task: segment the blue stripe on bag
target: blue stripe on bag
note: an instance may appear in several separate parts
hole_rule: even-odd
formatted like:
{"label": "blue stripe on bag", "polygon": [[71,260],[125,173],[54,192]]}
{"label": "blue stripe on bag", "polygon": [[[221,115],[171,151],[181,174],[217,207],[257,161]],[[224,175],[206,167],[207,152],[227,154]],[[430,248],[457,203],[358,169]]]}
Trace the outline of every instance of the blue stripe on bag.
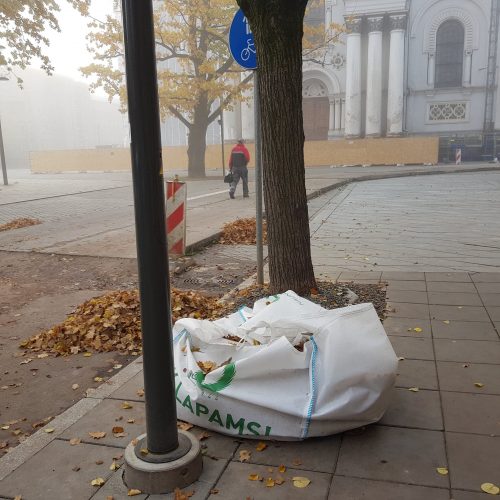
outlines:
{"label": "blue stripe on bag", "polygon": [[188,333],[186,329],[182,329],[179,334],[177,334],[173,340],[173,343],[176,343],[183,335]]}
{"label": "blue stripe on bag", "polygon": [[247,320],[243,313],[242,312],[242,311],[244,307],[243,307],[239,309],[238,312],[241,318],[243,323],[245,323]]}
{"label": "blue stripe on bag", "polygon": [[316,361],[318,348],[313,336],[311,336],[310,340],[313,346],[312,357],[311,361],[312,369],[311,383],[312,387],[311,395],[307,415],[306,422],[302,436],[304,439],[307,438],[311,421],[312,415],[316,402],[317,395],[316,374]]}

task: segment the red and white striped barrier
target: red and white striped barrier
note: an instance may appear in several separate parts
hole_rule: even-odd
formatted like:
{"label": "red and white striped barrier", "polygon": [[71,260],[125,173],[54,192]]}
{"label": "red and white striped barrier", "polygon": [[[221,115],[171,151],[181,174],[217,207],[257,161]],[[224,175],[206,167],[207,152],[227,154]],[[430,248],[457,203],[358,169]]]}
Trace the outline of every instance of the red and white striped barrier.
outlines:
{"label": "red and white striped barrier", "polygon": [[460,165],[461,163],[462,152],[460,148],[457,148],[456,151],[455,155],[455,159],[456,165]]}
{"label": "red and white striped barrier", "polygon": [[172,255],[184,255],[186,244],[186,211],[187,189],[186,183],[175,180],[166,182],[166,205],[167,227],[167,232],[168,252]]}

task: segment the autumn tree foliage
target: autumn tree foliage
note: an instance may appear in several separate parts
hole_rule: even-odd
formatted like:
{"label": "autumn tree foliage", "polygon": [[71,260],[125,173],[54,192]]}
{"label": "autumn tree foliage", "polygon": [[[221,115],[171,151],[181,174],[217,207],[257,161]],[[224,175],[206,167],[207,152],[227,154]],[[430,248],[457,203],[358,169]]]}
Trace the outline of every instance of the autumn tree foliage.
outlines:
{"label": "autumn tree foliage", "polygon": [[[43,31],[48,28],[60,31],[57,15],[60,10],[57,0],[0,0],[0,63],[7,71],[13,73],[16,69],[24,69],[35,60],[39,60],[40,66],[47,74],[51,74],[54,69],[44,50],[50,43]],[[89,0],[65,0],[83,15],[88,14]],[[18,84],[22,84],[22,80],[17,76]]]}
{"label": "autumn tree foliage", "polygon": [[[242,93],[247,89],[251,75],[242,77],[240,68],[235,65],[228,46],[228,31],[237,7],[232,0],[169,0],[155,2],[155,29],[160,107],[162,118],[170,115],[179,119],[188,128],[188,175],[197,177],[205,176],[206,133],[209,125],[220,116],[221,110],[229,108],[233,102],[242,98]],[[92,30],[89,36],[90,47],[96,62],[81,69],[85,75],[94,79],[90,89],[103,88],[111,99],[118,95],[124,108],[126,101],[123,59],[124,55],[121,20],[111,16],[102,21],[93,20],[90,25]]]}

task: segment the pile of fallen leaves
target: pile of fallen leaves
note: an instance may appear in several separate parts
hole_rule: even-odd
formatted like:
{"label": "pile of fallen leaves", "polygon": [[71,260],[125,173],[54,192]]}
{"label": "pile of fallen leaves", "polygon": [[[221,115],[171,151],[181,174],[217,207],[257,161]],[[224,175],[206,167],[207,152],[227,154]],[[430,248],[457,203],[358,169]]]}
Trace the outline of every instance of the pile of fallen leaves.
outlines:
{"label": "pile of fallen leaves", "polygon": [[0,225],[0,232],[10,230],[15,229],[41,224],[41,220],[30,218],[19,218]]}
{"label": "pile of fallen leaves", "polygon": [[[65,321],[22,342],[19,347],[37,352],[47,352],[59,355],[65,355],[91,351],[102,352],[117,351],[134,355],[138,355],[142,348],[139,295],[137,290],[130,291],[119,291],[93,298],[80,305],[67,317]],[[173,322],[186,317],[201,319],[214,319],[224,316],[227,312],[229,305],[220,303],[217,298],[208,297],[193,291],[184,291],[171,289]]]}
{"label": "pile of fallen leaves", "polygon": [[[256,218],[242,218],[224,225],[222,229],[222,235],[219,241],[222,244],[243,244],[252,245],[256,244]],[[263,222],[263,240],[264,244],[267,244],[267,224],[265,220]]]}

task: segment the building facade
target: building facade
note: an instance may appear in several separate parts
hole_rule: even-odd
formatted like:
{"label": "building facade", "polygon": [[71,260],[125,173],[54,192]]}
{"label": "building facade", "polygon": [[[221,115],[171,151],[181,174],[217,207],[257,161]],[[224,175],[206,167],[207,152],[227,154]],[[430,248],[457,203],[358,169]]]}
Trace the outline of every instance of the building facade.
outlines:
{"label": "building facade", "polygon": [[[333,140],[338,138],[385,137],[416,135],[440,135],[442,146],[441,160],[455,147],[462,147],[466,159],[486,158],[494,153],[496,137],[495,131],[500,129],[500,100],[497,95],[498,71],[500,63],[498,12],[500,8],[500,0],[323,0],[305,22],[322,23],[327,28],[332,22],[345,25],[347,30],[338,44],[327,49],[324,65],[305,63],[303,70],[303,96],[304,128],[306,140]],[[249,101],[224,114],[225,136],[230,141],[238,137],[253,138],[253,106]]]}

